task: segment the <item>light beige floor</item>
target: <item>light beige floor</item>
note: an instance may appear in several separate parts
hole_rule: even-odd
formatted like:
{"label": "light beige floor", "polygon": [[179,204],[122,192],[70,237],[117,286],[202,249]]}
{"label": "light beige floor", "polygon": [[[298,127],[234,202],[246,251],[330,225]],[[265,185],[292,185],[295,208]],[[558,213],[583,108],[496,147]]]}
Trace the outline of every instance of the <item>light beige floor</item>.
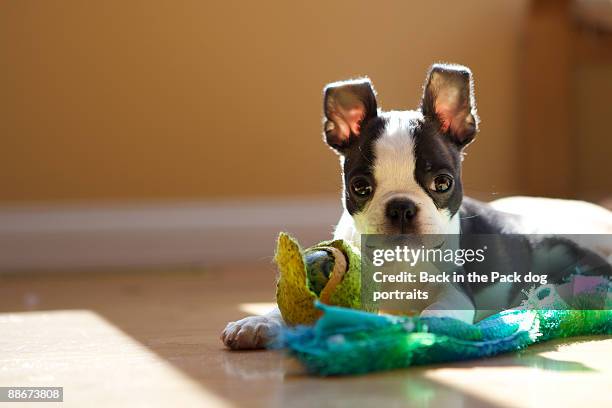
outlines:
{"label": "light beige floor", "polygon": [[275,351],[231,352],[224,349],[217,338],[226,321],[241,317],[246,309],[254,309],[273,299],[274,271],[271,265],[260,263],[206,270],[76,273],[0,277],[0,386],[63,386],[65,403],[61,404],[48,403],[43,406],[83,407],[114,406],[144,407],[167,406],[257,406],[338,407],[367,406],[468,407],[479,406],[513,407],[612,406],[612,338],[582,339],[535,346],[520,354],[512,354],[486,360],[410,369],[351,378],[314,378],[300,375],[293,363]]}

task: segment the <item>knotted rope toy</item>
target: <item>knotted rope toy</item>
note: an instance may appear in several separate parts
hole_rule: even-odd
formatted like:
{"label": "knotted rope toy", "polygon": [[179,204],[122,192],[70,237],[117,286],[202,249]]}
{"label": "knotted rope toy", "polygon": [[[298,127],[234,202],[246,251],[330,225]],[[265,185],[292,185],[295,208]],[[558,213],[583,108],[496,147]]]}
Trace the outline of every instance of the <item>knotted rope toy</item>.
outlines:
{"label": "knotted rope toy", "polygon": [[[277,347],[283,347],[301,362],[309,373],[322,376],[359,374],[426,364],[481,358],[521,349],[537,342],[580,335],[612,334],[612,306],[610,284],[599,285],[595,293],[586,293],[573,299],[573,305],[565,302],[557,293],[553,284],[531,289],[523,308],[503,311],[472,325],[452,318],[438,317],[409,317],[382,315],[354,309],[360,309],[360,265],[359,252],[343,241],[327,241],[305,251],[300,248],[297,242],[286,234],[280,234],[275,261],[279,269],[277,300],[284,319],[290,325],[299,325],[286,329]],[[603,297],[604,310],[576,310],[571,307],[584,306],[594,295]],[[346,266],[342,272],[342,258]],[[537,309],[545,304],[546,309]]]}

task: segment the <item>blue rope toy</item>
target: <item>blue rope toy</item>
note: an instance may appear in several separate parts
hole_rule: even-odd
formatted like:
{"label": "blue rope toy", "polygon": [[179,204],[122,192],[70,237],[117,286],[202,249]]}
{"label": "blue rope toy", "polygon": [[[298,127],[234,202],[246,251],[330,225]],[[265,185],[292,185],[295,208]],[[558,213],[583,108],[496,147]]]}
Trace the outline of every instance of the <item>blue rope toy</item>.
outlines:
{"label": "blue rope toy", "polygon": [[552,339],[583,335],[612,334],[612,310],[508,310],[489,317],[473,325],[451,318],[402,317],[377,314],[317,303],[316,307],[324,313],[314,326],[302,326],[287,330],[283,335],[282,345],[305,366],[308,373],[323,376],[361,374],[427,364],[483,358],[522,349],[532,344]]}

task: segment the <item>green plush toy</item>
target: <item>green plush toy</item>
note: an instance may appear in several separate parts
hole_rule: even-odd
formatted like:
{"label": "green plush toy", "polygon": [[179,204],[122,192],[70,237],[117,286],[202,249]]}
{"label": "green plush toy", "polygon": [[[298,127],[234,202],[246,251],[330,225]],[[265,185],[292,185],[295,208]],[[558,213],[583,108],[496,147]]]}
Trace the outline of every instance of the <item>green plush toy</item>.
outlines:
{"label": "green plush toy", "polygon": [[295,240],[287,234],[281,233],[278,239],[275,260],[278,266],[279,272],[276,297],[278,305],[284,320],[288,325],[312,324],[320,317],[321,313],[315,306],[316,299],[325,304],[357,309],[361,309],[360,289],[361,285],[360,264],[360,255],[358,250],[342,240],[326,241],[304,251]]}

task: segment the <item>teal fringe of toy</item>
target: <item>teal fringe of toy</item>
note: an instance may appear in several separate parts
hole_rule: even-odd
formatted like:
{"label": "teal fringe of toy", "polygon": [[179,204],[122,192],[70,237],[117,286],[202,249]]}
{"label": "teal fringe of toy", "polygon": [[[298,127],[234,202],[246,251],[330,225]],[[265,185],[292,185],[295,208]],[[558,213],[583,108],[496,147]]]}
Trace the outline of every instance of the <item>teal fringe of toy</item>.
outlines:
{"label": "teal fringe of toy", "polygon": [[324,313],[314,326],[291,328],[282,334],[282,345],[288,349],[290,354],[298,359],[310,374],[325,376],[336,375],[350,375],[402,368],[411,366],[489,357],[502,353],[519,350],[537,342],[580,335],[612,334],[612,310],[528,310],[508,310],[489,317],[473,325],[451,318],[435,317],[402,317],[376,314],[345,308],[316,304]]}

